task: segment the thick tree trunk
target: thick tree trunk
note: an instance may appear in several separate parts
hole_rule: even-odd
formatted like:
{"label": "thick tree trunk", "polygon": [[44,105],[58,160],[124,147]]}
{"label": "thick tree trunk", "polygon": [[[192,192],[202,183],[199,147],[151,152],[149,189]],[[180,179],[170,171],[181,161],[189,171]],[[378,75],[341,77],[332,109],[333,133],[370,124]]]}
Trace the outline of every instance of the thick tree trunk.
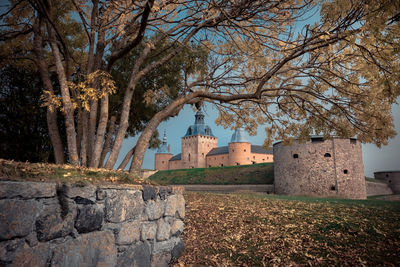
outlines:
{"label": "thick tree trunk", "polygon": [[[43,83],[44,89],[49,91],[52,95],[54,93],[53,87],[51,81],[47,63],[42,56],[44,55],[43,48],[43,40],[40,29],[39,20],[40,19],[36,19],[33,26],[34,36],[34,46],[33,46],[37,64],[41,77]],[[65,164],[64,154],[64,150],[57,124],[57,111],[55,108],[47,107],[47,111],[46,115],[49,134],[50,139],[53,149],[56,164]]]}
{"label": "thick tree trunk", "polygon": [[70,94],[67,84],[66,74],[62,62],[59,49],[56,41],[54,31],[49,23],[47,24],[50,40],[50,44],[54,58],[56,69],[57,74],[60,85],[61,92],[64,111],[66,129],[67,139],[69,158],[70,163],[75,166],[79,165],[76,141],[75,123],[74,122],[73,109],[71,101]]}
{"label": "thick tree trunk", "polygon": [[135,151],[136,147],[135,145],[131,150],[128,151],[120,165],[119,165],[117,169],[122,170],[124,170],[132,156]]}
{"label": "thick tree trunk", "polygon": [[100,168],[102,168],[104,165],[104,161],[107,154],[109,150],[112,140],[114,134],[116,118],[116,115],[112,115],[109,121],[109,126],[108,128],[107,137],[104,143],[100,158],[99,167]]}
{"label": "thick tree trunk", "polygon": [[82,111],[82,116],[81,120],[82,124],[82,134],[81,143],[80,148],[81,146],[80,153],[80,157],[81,165],[87,167],[87,162],[88,155],[87,157],[88,151],[88,144],[87,146],[88,140],[88,112],[85,110]]}

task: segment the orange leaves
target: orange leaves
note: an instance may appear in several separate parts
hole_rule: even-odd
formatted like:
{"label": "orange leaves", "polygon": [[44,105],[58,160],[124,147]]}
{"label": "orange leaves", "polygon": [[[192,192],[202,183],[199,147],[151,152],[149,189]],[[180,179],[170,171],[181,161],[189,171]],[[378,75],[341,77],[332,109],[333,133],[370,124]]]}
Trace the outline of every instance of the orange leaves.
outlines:
{"label": "orange leaves", "polygon": [[400,210],[398,205],[380,206],[379,209],[367,202],[352,202],[344,203],[320,202],[310,199],[306,199],[302,201],[281,199],[277,197],[266,197],[254,195],[191,193],[187,192],[185,196],[187,207],[184,236],[186,247],[183,255],[179,258],[176,266],[200,265],[219,266],[324,265],[373,265],[380,263],[395,265],[400,263],[400,235],[394,229],[398,229],[400,225]]}

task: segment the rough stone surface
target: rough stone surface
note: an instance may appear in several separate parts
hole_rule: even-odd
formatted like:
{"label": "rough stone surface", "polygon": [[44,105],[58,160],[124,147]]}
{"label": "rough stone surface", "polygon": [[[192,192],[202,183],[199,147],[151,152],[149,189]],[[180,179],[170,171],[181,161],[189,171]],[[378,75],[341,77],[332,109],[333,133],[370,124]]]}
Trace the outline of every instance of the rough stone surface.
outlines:
{"label": "rough stone surface", "polygon": [[0,198],[12,198],[19,197],[27,199],[33,198],[52,197],[56,196],[56,183],[48,183],[28,182],[24,182],[2,181],[0,188]]}
{"label": "rough stone surface", "polygon": [[170,251],[180,242],[181,242],[180,238],[174,237],[171,238],[171,239],[164,241],[154,243],[153,250],[153,254],[155,254]]}
{"label": "rough stone surface", "polygon": [[182,195],[171,195],[167,197],[167,201],[164,215],[167,216],[175,216],[175,215],[177,211],[179,216],[182,220],[185,216],[185,201]]}
{"label": "rough stone surface", "polygon": [[178,259],[179,257],[182,253],[185,247],[184,242],[181,240],[179,240],[178,243],[176,243],[171,252],[171,256],[173,260]]}
{"label": "rough stone surface", "polygon": [[81,238],[77,239],[73,239],[61,244],[54,249],[54,254],[51,263],[52,266],[58,266],[62,267],[77,266],[116,266],[117,260],[117,251],[114,242],[114,237],[112,233],[106,231],[104,232],[93,232],[81,235]]}
{"label": "rough stone surface", "polygon": [[117,244],[122,245],[128,245],[140,240],[140,226],[141,224],[140,220],[134,220],[133,222],[125,223],[122,226],[118,234],[117,243]]}
{"label": "rough stone surface", "polygon": [[387,183],[380,182],[376,182],[366,181],[366,186],[367,196],[385,195],[389,195],[393,194],[393,192]]}
{"label": "rough stone surface", "polygon": [[32,247],[37,245],[38,243],[38,241],[36,233],[33,232],[31,233],[27,236],[25,237],[26,241],[29,245],[30,246]]}
{"label": "rough stone surface", "polygon": [[170,187],[162,187],[159,189],[159,193],[158,194],[161,200],[165,200],[167,197],[167,196],[171,194],[172,190]]}
{"label": "rough stone surface", "polygon": [[97,187],[92,185],[87,185],[83,186],[70,186],[68,187],[67,196],[70,198],[75,198],[77,197],[89,199],[95,199],[93,198],[97,195],[96,194]]}
{"label": "rough stone surface", "polygon": [[103,200],[107,197],[105,196],[107,195],[105,190],[100,188],[98,188],[96,192],[96,199],[99,200]]}
{"label": "rough stone surface", "polygon": [[122,222],[131,219],[133,219],[137,216],[142,213],[144,205],[141,191],[131,190],[107,190],[107,196],[105,204],[107,221],[112,222]]}
{"label": "rough stone surface", "polygon": [[75,218],[77,213],[76,208],[76,204],[71,201],[68,201],[68,212],[64,218],[62,218],[60,205],[57,203],[50,204],[45,206],[36,222],[37,235],[39,241],[46,241],[61,237],[68,235],[73,231]]}
{"label": "rough stone surface", "polygon": [[145,201],[150,200],[154,200],[156,197],[156,191],[154,187],[150,186],[144,186],[143,189],[143,200]]}
{"label": "rough stone surface", "polygon": [[40,243],[40,244],[33,248],[27,247],[17,251],[16,255],[14,260],[10,266],[20,267],[23,266],[46,266],[49,259],[51,255],[50,245],[46,243]]}
{"label": "rough stone surface", "polygon": [[169,223],[164,220],[165,219],[161,219],[157,221],[157,233],[156,235],[157,241],[161,241],[169,239],[170,235],[171,228]]}
{"label": "rough stone surface", "polygon": [[145,214],[148,216],[149,220],[156,220],[160,218],[163,214],[163,209],[162,202],[158,200],[149,200],[146,204],[145,210]]}
{"label": "rough stone surface", "polygon": [[142,222],[141,234],[141,238],[143,241],[148,240],[153,240],[155,237],[157,229],[157,227],[156,223],[152,222],[144,222],[143,224]]}
{"label": "rough stone surface", "polygon": [[171,226],[171,235],[175,236],[179,236],[180,234],[181,233],[182,233],[184,229],[184,225],[183,221],[182,221],[178,219],[176,220],[174,220]]}
{"label": "rough stone surface", "polygon": [[5,262],[11,262],[14,260],[16,251],[24,246],[24,239],[12,239],[14,240],[0,242],[0,261]]}
{"label": "rough stone surface", "polygon": [[169,262],[171,261],[171,253],[169,252],[164,252],[162,253],[158,253],[153,255],[152,258],[151,263],[151,267],[167,267]]}
{"label": "rough stone surface", "polygon": [[16,237],[22,237],[27,235],[32,232],[35,220],[38,210],[38,203],[33,200],[25,200],[27,201],[12,199],[5,199],[0,201],[0,240],[4,240],[9,239]]}
{"label": "rough stone surface", "polygon": [[147,243],[140,243],[127,250],[118,257],[118,261],[117,266],[122,267],[145,267],[150,266],[151,253],[151,249],[149,244]]}
{"label": "rough stone surface", "polygon": [[104,212],[102,208],[97,205],[84,205],[78,209],[78,213],[77,218],[75,223],[75,227],[78,231],[80,233],[85,233],[93,231],[98,230],[101,228],[103,222]]}

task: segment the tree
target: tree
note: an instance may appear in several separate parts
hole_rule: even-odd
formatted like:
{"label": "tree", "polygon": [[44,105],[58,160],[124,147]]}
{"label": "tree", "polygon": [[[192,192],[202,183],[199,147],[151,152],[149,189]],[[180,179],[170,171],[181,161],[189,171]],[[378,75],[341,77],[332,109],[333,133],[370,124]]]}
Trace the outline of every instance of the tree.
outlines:
{"label": "tree", "polygon": [[[87,52],[81,61],[73,56],[80,51],[69,43],[68,30],[59,26],[64,22],[57,16],[59,1],[30,1],[22,24],[15,24],[4,35],[9,38],[27,36],[26,21],[39,21],[42,29],[46,34],[51,55],[48,60],[54,64],[61,90],[60,103],[64,113],[70,164],[84,164],[88,158],[89,165],[96,168],[99,164],[110,112],[109,95],[115,88],[109,74],[116,63],[138,47],[144,47],[130,69],[129,81],[123,91],[123,99],[113,145],[104,167],[113,168],[129,126],[129,118],[139,83],[148,75],[173,59],[192,44],[207,51],[207,69],[199,69],[184,77],[182,91],[161,110],[157,112],[145,126],[136,145],[130,171],[139,171],[145,150],[158,125],[164,120],[176,114],[187,104],[198,104],[205,100],[214,104],[221,110],[218,124],[244,126],[253,134],[256,124],[267,124],[267,143],[277,137],[285,139],[296,137],[304,138],[314,130],[325,135],[356,136],[362,141],[382,144],[395,135],[389,108],[399,94],[399,12],[399,1],[380,0],[358,1],[335,0],[323,2],[289,0],[275,1],[159,1],[152,0],[144,1],[67,1],[68,10],[61,17],[72,18],[71,12],[80,16],[76,21],[86,34],[85,41]],[[160,84],[155,90],[144,93],[143,97],[149,102],[163,101],[168,95]],[[320,9],[321,21],[300,28],[297,24]],[[169,49],[165,49],[156,60],[150,60],[152,53],[166,40],[173,43]],[[22,1],[10,7],[11,11],[2,17],[15,19],[16,11],[28,2]],[[75,127],[74,116],[78,118],[78,127]],[[78,69],[82,75],[71,75]],[[82,105],[86,110],[75,111]]]}

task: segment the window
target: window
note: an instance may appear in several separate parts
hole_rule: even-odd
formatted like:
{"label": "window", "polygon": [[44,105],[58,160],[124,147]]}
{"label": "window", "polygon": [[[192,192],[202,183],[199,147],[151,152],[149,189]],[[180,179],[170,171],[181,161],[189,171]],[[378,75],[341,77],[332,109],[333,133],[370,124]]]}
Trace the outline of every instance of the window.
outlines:
{"label": "window", "polygon": [[348,170],[346,169],[344,169],[343,172],[344,174],[348,174]]}
{"label": "window", "polygon": [[315,142],[323,142],[324,141],[322,137],[315,137],[310,139],[312,140],[310,141]]}
{"label": "window", "polygon": [[164,161],[161,162],[164,164]]}
{"label": "window", "polygon": [[244,152],[246,152],[246,149],[244,149]]}
{"label": "window", "polygon": [[240,163],[236,163],[236,165],[240,165]]}
{"label": "window", "polygon": [[208,166],[211,167],[211,165]]}
{"label": "window", "polygon": [[188,160],[190,163],[190,153],[188,156]]}
{"label": "window", "polygon": [[265,161],[264,157],[262,160],[263,161]]}
{"label": "window", "polygon": [[232,149],[232,152],[234,152],[234,149]]}
{"label": "window", "polygon": [[331,191],[335,191],[336,189],[336,188],[333,184],[330,188]]}
{"label": "window", "polygon": [[269,158],[270,157],[267,157],[267,161]]}
{"label": "window", "polygon": [[224,166],[222,163],[221,166]]}
{"label": "window", "polygon": [[298,158],[299,157],[298,154],[293,154],[293,158]]}
{"label": "window", "polygon": [[326,153],[325,152],[324,157],[329,157],[330,159],[331,155],[330,153]]}
{"label": "window", "polygon": [[351,144],[356,144],[357,140],[353,138],[351,138],[350,141]]}

